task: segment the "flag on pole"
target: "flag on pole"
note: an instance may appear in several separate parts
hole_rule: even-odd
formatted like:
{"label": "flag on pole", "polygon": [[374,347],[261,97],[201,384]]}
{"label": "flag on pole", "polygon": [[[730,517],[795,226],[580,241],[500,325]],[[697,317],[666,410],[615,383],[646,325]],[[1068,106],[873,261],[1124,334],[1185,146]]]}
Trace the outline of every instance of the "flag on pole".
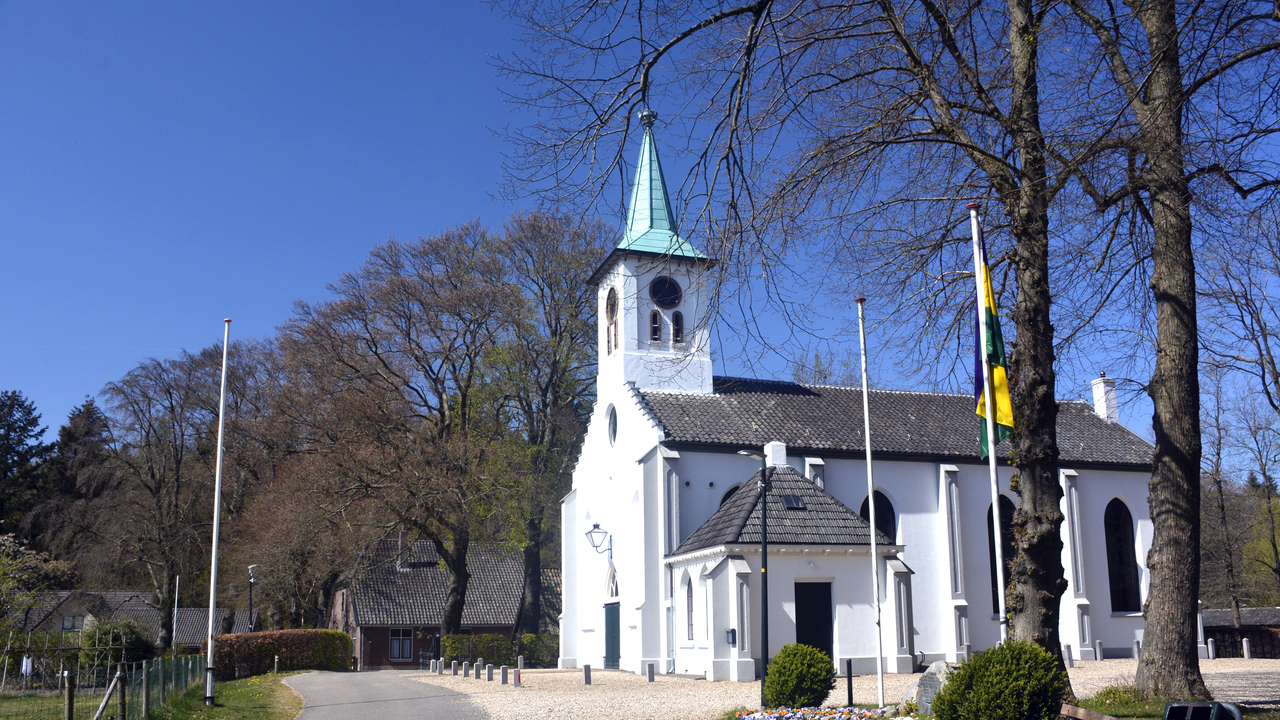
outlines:
{"label": "flag on pole", "polygon": [[[997,445],[1011,434],[1014,425],[1007,378],[1007,363],[1000,324],[995,307],[995,301],[983,235],[979,226],[978,233],[978,244],[981,254],[981,294],[975,307],[975,402],[977,415],[986,418],[984,358],[990,365],[992,401],[995,412],[994,425]],[[990,448],[986,421],[980,423],[980,457],[987,457]],[[978,312],[984,312],[986,333],[985,342],[981,334]]]}

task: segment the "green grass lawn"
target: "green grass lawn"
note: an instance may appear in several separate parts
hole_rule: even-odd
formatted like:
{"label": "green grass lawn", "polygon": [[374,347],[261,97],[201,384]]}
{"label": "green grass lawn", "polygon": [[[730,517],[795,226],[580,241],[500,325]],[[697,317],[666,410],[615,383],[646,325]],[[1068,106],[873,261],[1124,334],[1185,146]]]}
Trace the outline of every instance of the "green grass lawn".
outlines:
{"label": "green grass lawn", "polygon": [[153,716],[162,720],[185,720],[196,718],[203,720],[292,720],[301,712],[303,705],[302,699],[288,687],[281,683],[282,679],[291,673],[262,675],[241,680],[218,683],[216,691],[216,703],[213,707],[204,705],[204,689],[202,685],[194,686],[175,703],[160,712],[153,712]]}
{"label": "green grass lawn", "polygon": [[[1118,718],[1163,718],[1165,701],[1146,698],[1132,688],[1122,687],[1111,687],[1105,689],[1093,698],[1082,699],[1077,702],[1078,706],[1106,715]],[[1242,713],[1247,720],[1280,720],[1280,711],[1274,710],[1252,709],[1240,706]]]}

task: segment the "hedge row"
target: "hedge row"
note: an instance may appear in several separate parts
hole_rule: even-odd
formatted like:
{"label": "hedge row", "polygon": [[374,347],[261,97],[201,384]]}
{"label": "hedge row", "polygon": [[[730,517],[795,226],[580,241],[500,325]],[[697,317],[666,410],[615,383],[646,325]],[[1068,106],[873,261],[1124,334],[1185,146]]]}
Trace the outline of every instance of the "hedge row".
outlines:
{"label": "hedge row", "polygon": [[512,643],[506,636],[494,634],[461,635],[447,635],[442,638],[442,657],[445,662],[456,660],[474,660],[478,658],[484,658],[486,662],[496,665],[514,665],[514,648]]}
{"label": "hedge row", "polygon": [[560,645],[560,636],[556,634],[523,634],[520,639],[519,646],[519,653],[524,655],[525,667],[534,668],[555,668],[558,664]]}
{"label": "hedge row", "polygon": [[[275,658],[279,657],[279,670],[286,671],[310,669],[338,671],[351,670],[352,642],[350,636],[340,631],[317,629],[286,630],[220,635],[215,636],[214,656],[218,680],[230,680],[264,674],[273,671]],[[201,646],[202,655],[207,650],[207,639]]]}

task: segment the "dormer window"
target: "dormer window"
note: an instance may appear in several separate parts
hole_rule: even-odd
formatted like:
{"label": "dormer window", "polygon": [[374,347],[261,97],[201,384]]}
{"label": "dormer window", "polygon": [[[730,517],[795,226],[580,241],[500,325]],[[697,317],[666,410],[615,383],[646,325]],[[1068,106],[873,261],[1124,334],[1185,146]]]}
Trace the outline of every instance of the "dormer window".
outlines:
{"label": "dormer window", "polygon": [[608,292],[606,303],[606,338],[607,354],[612,354],[614,350],[618,347],[618,331],[617,327],[618,309],[618,294],[616,288],[611,287]]}
{"label": "dormer window", "polygon": [[684,338],[683,317],[681,312],[677,311],[672,314],[672,343],[684,343]]}
{"label": "dormer window", "polygon": [[662,338],[662,318],[661,313],[657,310],[652,310],[650,316],[650,342],[660,342]]}
{"label": "dormer window", "polygon": [[668,276],[659,276],[650,285],[650,297],[658,307],[664,309],[672,309],[678,306],[682,298],[682,292],[678,283]]}

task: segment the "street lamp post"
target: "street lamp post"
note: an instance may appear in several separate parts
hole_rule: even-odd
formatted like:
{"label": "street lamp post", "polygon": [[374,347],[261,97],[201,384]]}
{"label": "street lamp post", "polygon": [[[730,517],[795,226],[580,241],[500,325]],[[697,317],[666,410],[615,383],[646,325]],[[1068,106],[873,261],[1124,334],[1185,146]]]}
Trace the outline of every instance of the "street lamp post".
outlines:
{"label": "street lamp post", "polygon": [[761,503],[761,626],[762,648],[761,695],[761,709],[766,710],[765,695],[765,684],[769,660],[768,617],[768,587],[767,562],[768,554],[767,496],[769,488],[767,460],[766,454],[742,449],[739,454],[761,460],[761,467],[759,484]]}
{"label": "street lamp post", "polygon": [[253,563],[253,565],[248,566],[249,578],[249,632],[254,632],[253,598],[253,588],[257,581],[254,575],[254,569],[261,566]]}

